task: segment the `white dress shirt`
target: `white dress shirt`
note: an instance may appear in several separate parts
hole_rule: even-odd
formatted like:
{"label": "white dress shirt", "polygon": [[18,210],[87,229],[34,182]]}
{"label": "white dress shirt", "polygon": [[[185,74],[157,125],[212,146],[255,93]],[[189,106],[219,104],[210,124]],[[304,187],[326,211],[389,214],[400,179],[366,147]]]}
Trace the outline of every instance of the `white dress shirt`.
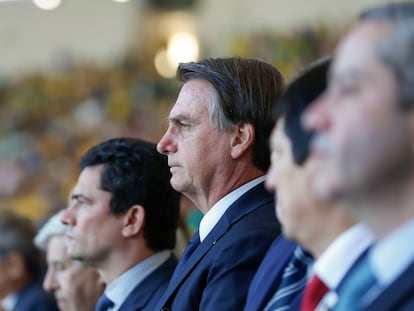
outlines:
{"label": "white dress shirt", "polygon": [[377,243],[370,254],[370,261],[379,284],[379,288],[383,289],[387,287],[403,273],[414,260],[414,220],[411,220],[397,229]]}
{"label": "white dress shirt", "polygon": [[147,276],[166,261],[167,261],[170,256],[171,252],[167,250],[157,253],[134,266],[125,272],[105,289],[105,294],[113,303],[114,301],[114,306],[107,311],[115,311],[119,309],[122,304],[137,285],[143,281]]}
{"label": "white dress shirt", "polygon": [[211,231],[229,207],[238,199],[245,193],[257,185],[265,181],[265,176],[262,176],[249,182],[234,190],[222,198],[217,202],[213,206],[203,217],[200,223],[199,228],[200,241],[202,242]]}
{"label": "white dress shirt", "polygon": [[315,310],[329,310],[336,304],[338,297],[335,290],[356,261],[369,246],[375,241],[375,237],[371,230],[364,224],[360,223],[350,228],[338,236],[322,254],[318,260],[314,263],[314,271],[330,290],[321,300],[321,301]]}
{"label": "white dress shirt", "polygon": [[13,311],[17,302],[17,294],[11,294],[7,296],[1,301],[1,304],[2,308],[6,311]]}
{"label": "white dress shirt", "polygon": [[374,242],[375,238],[373,233],[366,225],[359,223],[350,228],[338,236],[322,254],[318,260],[314,263],[314,271],[327,286],[331,289],[336,289],[343,278],[362,253]]}

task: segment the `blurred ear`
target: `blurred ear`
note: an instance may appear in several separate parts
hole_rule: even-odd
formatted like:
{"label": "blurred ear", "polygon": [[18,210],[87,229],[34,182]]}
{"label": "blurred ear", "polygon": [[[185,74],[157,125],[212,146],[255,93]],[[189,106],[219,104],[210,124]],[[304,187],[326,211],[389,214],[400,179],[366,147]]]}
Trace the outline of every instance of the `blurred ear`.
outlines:
{"label": "blurred ear", "polygon": [[145,209],[140,205],[134,205],[129,209],[123,217],[124,217],[124,222],[122,231],[122,235],[125,237],[130,237],[138,234],[143,229],[145,222]]}
{"label": "blurred ear", "polygon": [[253,125],[248,123],[244,123],[237,126],[235,130],[231,139],[231,155],[233,159],[238,159],[253,145],[255,137],[255,131]]}

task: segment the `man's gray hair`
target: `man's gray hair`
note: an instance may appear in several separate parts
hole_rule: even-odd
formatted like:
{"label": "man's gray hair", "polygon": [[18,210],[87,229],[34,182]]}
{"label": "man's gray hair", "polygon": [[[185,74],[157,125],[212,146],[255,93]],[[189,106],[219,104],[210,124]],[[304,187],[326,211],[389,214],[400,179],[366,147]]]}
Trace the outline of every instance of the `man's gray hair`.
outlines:
{"label": "man's gray hair", "polygon": [[378,51],[380,59],[392,70],[396,78],[398,90],[398,94],[401,106],[407,108],[414,105],[414,2],[407,2],[405,3],[395,3],[373,8],[365,11],[360,16],[360,21],[380,21],[392,23],[393,27],[390,32],[378,46]]}
{"label": "man's gray hair", "polygon": [[64,211],[63,210],[50,217],[49,219],[41,228],[35,237],[34,240],[35,245],[40,249],[44,251],[47,249],[47,245],[49,240],[54,236],[60,235],[64,235],[66,231],[67,226],[63,224],[60,220]]}

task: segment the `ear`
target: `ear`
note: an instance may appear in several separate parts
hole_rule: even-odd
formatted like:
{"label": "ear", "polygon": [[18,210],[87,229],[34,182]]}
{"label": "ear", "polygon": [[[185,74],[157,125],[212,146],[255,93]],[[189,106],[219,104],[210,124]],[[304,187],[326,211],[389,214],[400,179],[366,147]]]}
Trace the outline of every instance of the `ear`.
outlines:
{"label": "ear", "polygon": [[122,235],[125,237],[130,237],[138,234],[143,228],[145,224],[145,209],[140,205],[134,205],[129,209],[123,217],[124,217],[124,221],[122,231]]}
{"label": "ear", "polygon": [[231,155],[233,159],[238,159],[253,145],[255,137],[255,131],[253,125],[248,123],[244,123],[237,126],[234,133],[231,139]]}

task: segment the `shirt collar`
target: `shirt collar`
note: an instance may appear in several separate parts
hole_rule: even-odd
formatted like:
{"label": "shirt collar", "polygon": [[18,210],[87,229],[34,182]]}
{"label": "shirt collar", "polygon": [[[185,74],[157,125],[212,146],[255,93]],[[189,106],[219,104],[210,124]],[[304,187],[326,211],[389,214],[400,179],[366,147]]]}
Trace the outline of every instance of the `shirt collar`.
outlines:
{"label": "shirt collar", "polygon": [[114,311],[119,309],[119,308],[136,286],[140,283],[152,272],[157,268],[163,264],[168,259],[170,255],[170,251],[166,250],[157,253],[147,258],[141,262],[137,264],[125,272],[106,288],[105,294],[113,303],[114,301],[114,306],[109,310]]}
{"label": "shirt collar", "polygon": [[211,209],[204,215],[200,223],[199,228],[200,241],[202,242],[211,231],[218,222],[223,215],[232,204],[245,193],[265,180],[266,176],[261,176],[245,184],[234,190],[225,196],[215,203]]}
{"label": "shirt collar", "polygon": [[11,310],[9,311],[14,310],[15,306],[17,302],[17,294],[11,294],[7,296],[1,301],[1,305],[6,311]]}
{"label": "shirt collar", "polygon": [[410,221],[392,232],[392,233],[377,243],[370,253],[370,259],[375,274],[381,287],[385,287],[393,282],[414,260],[414,244],[412,240],[414,236],[414,220],[410,220]]}
{"label": "shirt collar", "polygon": [[331,289],[336,289],[342,279],[362,253],[374,242],[374,235],[370,229],[364,224],[360,223],[353,226],[338,236],[322,254],[315,263],[314,267],[314,271],[325,284]]}

